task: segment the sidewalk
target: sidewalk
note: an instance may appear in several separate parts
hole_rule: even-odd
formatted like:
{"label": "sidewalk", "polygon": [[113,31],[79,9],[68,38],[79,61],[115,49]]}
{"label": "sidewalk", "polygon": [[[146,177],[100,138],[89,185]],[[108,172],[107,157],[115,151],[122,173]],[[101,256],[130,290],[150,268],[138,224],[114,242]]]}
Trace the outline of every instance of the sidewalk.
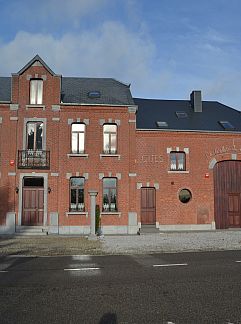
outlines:
{"label": "sidewalk", "polygon": [[202,251],[235,250],[241,250],[241,230],[221,230],[219,231],[191,232],[174,232],[145,235],[140,235],[106,236],[102,237],[96,241],[90,241],[85,237],[53,236],[0,236],[0,255],[27,255],[46,256],[69,255],[81,255],[124,254],[139,254],[144,253],[167,252]]}

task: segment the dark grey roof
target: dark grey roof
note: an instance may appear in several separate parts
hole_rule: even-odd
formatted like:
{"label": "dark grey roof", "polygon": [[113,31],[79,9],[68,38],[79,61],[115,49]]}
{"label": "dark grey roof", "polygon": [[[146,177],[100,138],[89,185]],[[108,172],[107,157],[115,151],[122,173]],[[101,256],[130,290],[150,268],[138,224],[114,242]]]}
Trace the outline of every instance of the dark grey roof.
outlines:
{"label": "dark grey roof", "polygon": [[[67,77],[63,77],[62,82],[61,101],[64,103],[75,103],[98,104],[123,105],[134,105],[134,103],[130,91],[129,86],[122,83],[114,79],[110,78],[83,78]],[[88,93],[93,91],[100,91],[100,98],[89,98]]]}
{"label": "dark grey roof", "polygon": [[7,101],[11,101],[11,77],[0,77],[0,102]]}
{"label": "dark grey roof", "polygon": [[[202,101],[202,112],[194,112],[189,100],[164,100],[146,99],[134,98],[135,105],[138,105],[137,120],[137,129],[148,129],[171,130],[185,130],[216,131],[222,131],[227,132],[218,121],[228,121],[236,128],[231,132],[241,131],[241,112],[215,101]],[[186,112],[188,118],[178,118],[176,112],[179,111]],[[168,127],[159,128],[156,123],[158,121],[167,122]]]}

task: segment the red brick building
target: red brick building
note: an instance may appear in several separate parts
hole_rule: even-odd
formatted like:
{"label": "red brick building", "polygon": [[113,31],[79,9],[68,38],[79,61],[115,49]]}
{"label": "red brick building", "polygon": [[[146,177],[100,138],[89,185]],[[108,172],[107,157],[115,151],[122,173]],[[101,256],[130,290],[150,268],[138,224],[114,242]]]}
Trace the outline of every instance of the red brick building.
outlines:
{"label": "red brick building", "polygon": [[96,203],[100,209],[102,231],[106,234],[136,234],[139,229],[167,230],[206,229],[241,227],[240,195],[241,191],[241,123],[240,112],[217,102],[201,101],[201,91],[193,91],[189,100],[157,100],[132,98],[129,86],[113,79],[103,78],[72,78],[56,75],[38,55],[17,73],[9,77],[0,77],[0,150],[1,156],[0,173],[0,233],[11,233],[33,228],[60,234],[90,234],[90,190],[97,191]]}

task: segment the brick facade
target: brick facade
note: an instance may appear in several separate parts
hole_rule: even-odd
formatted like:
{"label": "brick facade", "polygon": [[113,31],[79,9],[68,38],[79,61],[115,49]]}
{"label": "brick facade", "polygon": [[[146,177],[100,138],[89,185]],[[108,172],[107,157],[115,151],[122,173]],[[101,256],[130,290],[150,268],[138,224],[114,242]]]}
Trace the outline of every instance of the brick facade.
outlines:
{"label": "brick facade", "polygon": [[[22,225],[23,196],[23,177],[44,177],[44,214],[42,226],[59,234],[88,234],[90,230],[90,203],[89,190],[96,190],[98,193],[96,202],[102,210],[103,192],[103,177],[113,177],[117,179],[117,212],[101,212],[101,223],[104,233],[136,233],[141,225],[141,187],[155,188],[156,201],[155,224],[160,230],[171,229],[198,229],[215,229],[213,168],[218,161],[231,160],[241,160],[241,135],[237,133],[191,132],[140,130],[136,129],[136,106],[72,104],[62,103],[60,99],[61,87],[61,76],[53,74],[43,64],[33,64],[20,74],[12,74],[12,102],[0,103],[0,141],[1,163],[0,194],[1,192],[0,224],[6,227],[7,215],[14,215],[17,227]],[[26,125],[28,121],[43,121],[45,150],[50,151],[50,169],[18,168],[18,150],[26,150]],[[70,212],[70,177],[85,177],[84,192],[85,209],[81,212]],[[73,122],[82,122],[86,125],[84,154],[71,154],[71,126]],[[103,123],[115,123],[117,127],[117,154],[103,154]],[[30,81],[33,77],[43,79],[43,103],[39,105],[30,105]],[[183,151],[186,156],[186,167],[184,171],[170,171],[170,151]],[[192,197],[189,203],[181,203],[178,196],[181,189],[190,189]]]}

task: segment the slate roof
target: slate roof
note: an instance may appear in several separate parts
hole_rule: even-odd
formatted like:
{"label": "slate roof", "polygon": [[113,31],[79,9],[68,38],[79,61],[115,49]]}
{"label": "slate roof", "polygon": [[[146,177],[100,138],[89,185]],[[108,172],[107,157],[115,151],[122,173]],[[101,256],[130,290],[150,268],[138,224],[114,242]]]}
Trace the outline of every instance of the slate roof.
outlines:
{"label": "slate roof", "polygon": [[11,77],[0,77],[0,102],[9,101],[10,103],[11,99]]}
{"label": "slate roof", "polygon": [[[135,105],[138,105],[137,120],[137,129],[171,130],[182,130],[180,131],[188,130],[193,131],[197,130],[202,131],[221,131],[228,132],[220,125],[219,121],[228,121],[236,128],[231,132],[241,132],[241,112],[215,101],[202,101],[202,112],[194,112],[189,100],[166,100],[146,99],[134,98]],[[186,118],[178,118],[176,114],[177,111],[186,112],[187,116]],[[159,128],[156,123],[158,121],[167,122],[168,127]]]}
{"label": "slate roof", "polygon": [[[96,104],[119,105],[134,105],[129,86],[122,83],[116,80],[109,78],[82,78],[66,77],[62,77],[62,81],[61,100],[63,103],[82,104]],[[0,102],[5,101],[11,101],[11,77],[0,77]],[[100,91],[100,98],[89,98],[88,93],[93,91]]]}
{"label": "slate roof", "polygon": [[[123,105],[134,105],[134,103],[130,91],[129,86],[122,83],[114,79],[110,78],[83,78],[67,77],[63,77],[62,82],[61,101],[64,103],[75,103],[98,104]],[[100,91],[100,98],[89,98],[88,93],[92,91]]]}

